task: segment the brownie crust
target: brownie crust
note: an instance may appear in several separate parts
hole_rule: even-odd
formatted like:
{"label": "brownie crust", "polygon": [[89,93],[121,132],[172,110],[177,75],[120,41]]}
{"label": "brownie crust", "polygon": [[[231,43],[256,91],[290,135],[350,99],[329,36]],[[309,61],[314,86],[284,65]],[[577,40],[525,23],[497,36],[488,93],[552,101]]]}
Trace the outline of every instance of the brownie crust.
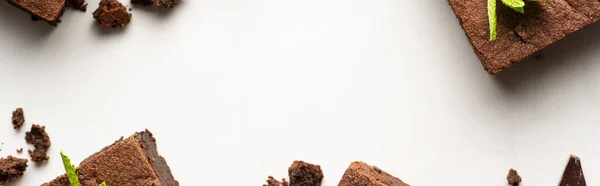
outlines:
{"label": "brownie crust", "polygon": [[529,56],[553,43],[562,39],[574,32],[600,19],[600,2],[587,0],[562,0],[540,1],[536,2],[532,1],[526,1],[525,9],[525,13],[519,13],[501,3],[501,1],[497,1],[497,39],[493,41],[489,41],[489,24],[487,12],[487,1],[481,0],[448,0],[474,49],[476,54],[483,64],[484,68],[489,74],[494,74]]}
{"label": "brownie crust", "polygon": [[363,162],[358,161],[352,163],[347,169],[338,185],[339,186],[410,186],[399,179],[380,169],[374,166],[370,166]]}

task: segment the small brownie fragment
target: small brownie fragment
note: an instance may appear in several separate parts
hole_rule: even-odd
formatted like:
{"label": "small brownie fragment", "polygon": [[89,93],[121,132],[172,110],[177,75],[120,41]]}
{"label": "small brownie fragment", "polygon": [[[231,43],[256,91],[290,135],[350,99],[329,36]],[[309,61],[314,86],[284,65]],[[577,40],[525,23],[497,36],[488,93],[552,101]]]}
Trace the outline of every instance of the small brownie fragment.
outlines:
{"label": "small brownie fragment", "polygon": [[266,180],[267,184],[263,184],[263,186],[287,186],[289,185],[285,178],[282,179],[282,181],[280,181],[271,176],[268,176],[268,179]]}
{"label": "small brownie fragment", "polygon": [[68,0],[69,4],[69,6],[73,8],[74,9],[79,10],[85,12],[87,11],[87,5],[88,5],[85,0]]}
{"label": "small brownie fragment", "polygon": [[25,121],[24,113],[22,108],[16,108],[15,111],[12,112],[12,124],[14,129],[18,129],[22,127]]}
{"label": "small brownie fragment", "polygon": [[23,148],[19,148],[21,149],[16,149],[17,153],[21,154],[23,152]]}
{"label": "small brownie fragment", "polygon": [[288,175],[290,179],[290,186],[320,186],[323,178],[323,173],[319,165],[315,165],[301,161],[294,161],[292,165],[288,169]]}
{"label": "small brownie fragment", "polygon": [[580,159],[576,156],[575,155],[571,155],[568,163],[563,174],[561,181],[559,185],[560,186],[586,186],[586,183]]}
{"label": "small brownie fragment", "polygon": [[26,170],[28,166],[27,165],[28,160],[26,159],[17,158],[12,156],[8,156],[7,158],[0,158],[0,185],[4,185],[23,175],[23,174]]}
{"label": "small brownie fragment", "polygon": [[352,163],[347,169],[338,185],[339,186],[410,186],[399,179],[380,169],[374,166],[370,166],[366,163],[357,161]]}
{"label": "small brownie fragment", "polygon": [[62,15],[67,4],[65,0],[7,0],[10,4],[21,9],[22,10],[31,14],[33,20],[41,19],[49,23],[50,25],[55,26],[60,22],[60,18]]}
{"label": "small brownie fragment", "polygon": [[36,124],[33,124],[30,131],[25,133],[26,134],[25,138],[27,143],[34,145],[34,150],[28,150],[28,152],[31,157],[33,162],[40,162],[48,160],[49,158],[46,153],[51,144],[49,137],[45,130],[45,126],[41,126]]}
{"label": "small brownie fragment", "polygon": [[512,186],[518,186],[521,181],[522,183],[522,179],[519,175],[516,170],[512,169],[510,169],[508,174],[507,177],[508,184]]}
{"label": "small brownie fragment", "polygon": [[146,6],[151,5],[155,7],[161,7],[161,6],[165,8],[172,8],[181,1],[179,0],[131,0],[131,3]]}
{"label": "small brownie fragment", "polygon": [[104,27],[116,27],[118,26],[123,27],[130,22],[132,16],[128,12],[126,7],[122,4],[116,0],[101,0],[98,9],[93,12],[93,16],[99,26]]}
{"label": "small brownie fragment", "polygon": [[[169,167],[164,158],[159,155],[157,149],[156,140],[150,131],[146,130],[145,131],[136,133],[132,136],[125,139],[122,138],[111,145],[106,147],[82,161],[77,168],[77,172],[82,186],[96,186],[103,181],[108,185],[121,186],[179,186],[179,184],[174,178]],[[69,180],[64,174],[55,179],[41,186],[69,186]]]}

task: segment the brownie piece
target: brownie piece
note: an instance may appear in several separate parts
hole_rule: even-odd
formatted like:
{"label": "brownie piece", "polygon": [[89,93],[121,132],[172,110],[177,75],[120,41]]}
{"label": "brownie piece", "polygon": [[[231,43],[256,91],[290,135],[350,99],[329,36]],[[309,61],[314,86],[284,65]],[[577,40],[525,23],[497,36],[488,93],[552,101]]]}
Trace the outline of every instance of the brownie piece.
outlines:
{"label": "brownie piece", "polygon": [[288,169],[288,175],[290,179],[289,186],[320,186],[323,178],[323,173],[319,165],[315,165],[301,161],[294,161],[292,165]]}
{"label": "brownie piece", "polygon": [[519,175],[516,170],[512,169],[510,169],[508,174],[507,177],[508,184],[512,186],[517,186],[522,182],[522,178]]}
{"label": "brownie piece", "polygon": [[88,5],[85,0],[68,0],[68,5],[74,9],[79,10],[85,12],[87,11],[87,5]]}
{"label": "brownie piece", "polygon": [[23,174],[26,170],[28,166],[27,165],[28,160],[26,159],[22,159],[11,156],[6,157],[8,158],[0,158],[0,185],[4,185],[23,175]]}
{"label": "brownie piece", "polygon": [[559,186],[586,186],[586,183],[581,164],[580,158],[574,155],[571,155],[567,165],[564,172],[560,183]]}
{"label": "brownie piece", "polygon": [[7,0],[10,4],[21,9],[26,12],[32,15],[32,20],[42,19],[50,24],[50,25],[55,26],[60,22],[60,18],[64,11],[66,4],[66,0]]}
{"label": "brownie piece", "polygon": [[[104,181],[109,185],[162,186],[178,186],[179,184],[172,175],[169,167],[163,157],[159,156],[155,139],[150,131],[146,130],[145,131],[136,133],[132,136],[125,139],[122,138],[111,145],[92,155],[81,162],[77,169],[82,186],[96,186]],[[65,174],[51,181],[42,185],[44,186],[69,186],[69,181]]]}
{"label": "brownie piece", "polygon": [[410,186],[399,179],[380,169],[374,166],[370,166],[363,162],[358,161],[352,163],[347,169],[338,185],[339,186]]}
{"label": "brownie piece", "polygon": [[181,1],[179,0],[131,0],[131,3],[146,6],[151,5],[155,7],[161,7],[161,6],[165,8],[171,8],[173,7]]}
{"label": "brownie piece", "polygon": [[116,0],[101,0],[98,9],[93,12],[93,16],[99,26],[104,27],[116,27],[118,26],[123,27],[130,22],[132,16],[127,10],[125,6]]}
{"label": "brownie piece", "polygon": [[504,5],[501,1],[497,1],[497,40],[490,41],[489,36],[489,24],[487,10],[487,1],[481,0],[449,0],[450,5],[454,10],[459,21],[474,48],[475,52],[485,68],[490,74],[494,74],[531,55],[555,42],[564,38],[570,34],[596,21],[600,18],[600,1],[576,0],[561,0],[541,1],[535,2],[526,0],[525,13],[519,13]]}
{"label": "brownie piece", "polygon": [[15,111],[12,112],[12,119],[11,121],[14,129],[18,129],[22,127],[25,121],[23,109],[21,108],[16,108]]}
{"label": "brownie piece", "polygon": [[289,185],[285,178],[282,179],[282,181],[280,181],[271,176],[268,176],[267,183],[268,184],[263,184],[263,186],[287,186]]}
{"label": "brownie piece", "polygon": [[26,134],[25,138],[27,143],[34,145],[34,150],[28,150],[28,152],[31,157],[33,162],[42,162],[48,160],[49,158],[46,153],[51,144],[50,139],[48,135],[45,130],[45,126],[41,126],[36,124],[33,124],[30,131],[25,133]]}

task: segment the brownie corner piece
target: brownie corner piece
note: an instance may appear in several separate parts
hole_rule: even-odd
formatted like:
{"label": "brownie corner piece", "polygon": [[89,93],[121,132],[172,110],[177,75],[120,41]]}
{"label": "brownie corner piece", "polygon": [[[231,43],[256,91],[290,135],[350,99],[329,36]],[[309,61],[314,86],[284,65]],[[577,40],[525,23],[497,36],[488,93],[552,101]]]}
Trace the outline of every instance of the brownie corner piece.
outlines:
{"label": "brownie corner piece", "polygon": [[487,9],[487,1],[477,0],[449,0],[449,3],[454,11],[462,28],[465,32],[477,55],[486,70],[491,74],[497,73],[524,59],[542,49],[564,38],[574,32],[588,25],[597,21],[600,17],[600,2],[596,1],[577,1],[577,3],[570,3],[564,0],[546,1],[527,1],[524,9],[525,13],[521,13],[517,12],[498,1],[497,4],[497,39],[492,41],[490,38],[490,32]]}
{"label": "brownie corner piece", "polygon": [[10,4],[30,14],[33,20],[41,19],[53,26],[57,26],[61,22],[60,18],[64,11],[67,4],[66,0],[42,0],[44,1],[38,0],[7,0]]}
{"label": "brownie corner piece", "polygon": [[382,170],[374,166],[371,166],[363,162],[359,161],[355,161],[347,168],[338,185],[339,186],[410,186],[401,180]]}

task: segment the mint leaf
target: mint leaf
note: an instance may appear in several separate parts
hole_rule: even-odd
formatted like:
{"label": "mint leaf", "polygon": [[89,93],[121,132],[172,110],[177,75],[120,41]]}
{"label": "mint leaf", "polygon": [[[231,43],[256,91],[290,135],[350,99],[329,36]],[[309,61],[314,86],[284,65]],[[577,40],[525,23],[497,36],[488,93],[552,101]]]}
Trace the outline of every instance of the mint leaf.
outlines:
{"label": "mint leaf", "polygon": [[70,183],[70,186],[80,186],[79,179],[78,181],[78,176],[76,171],[76,167],[72,164],[69,158],[62,152],[60,152],[64,167]]}
{"label": "mint leaf", "polygon": [[523,13],[524,13],[524,9],[525,3],[523,0],[502,0],[503,3],[507,6],[513,9],[518,12]]}
{"label": "mint leaf", "polygon": [[101,182],[103,183],[99,184],[99,186],[107,186],[105,182]]}
{"label": "mint leaf", "polygon": [[496,6],[496,0],[488,0],[488,14],[490,29],[490,40],[496,40],[496,34],[497,36],[496,29],[497,25]]}

